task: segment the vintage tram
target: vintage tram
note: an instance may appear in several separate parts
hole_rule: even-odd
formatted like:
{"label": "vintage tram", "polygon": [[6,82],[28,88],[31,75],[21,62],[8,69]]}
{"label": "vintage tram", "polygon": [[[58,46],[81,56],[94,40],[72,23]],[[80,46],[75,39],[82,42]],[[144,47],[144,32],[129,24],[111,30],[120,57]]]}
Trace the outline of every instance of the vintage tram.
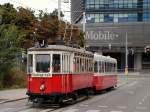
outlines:
{"label": "vintage tram", "polygon": [[62,99],[69,97],[76,99],[76,94],[78,93],[82,93],[84,89],[85,90],[90,90],[93,86],[93,59],[94,55],[90,52],[87,51],[83,49],[79,49],[61,45],[49,45],[48,47],[44,48],[38,48],[34,47],[29,49],[28,52],[28,65],[27,69],[28,73],[28,87],[27,95],[29,95],[29,99],[33,101],[35,101],[39,99],[49,100],[52,102],[61,102],[61,98]]}
{"label": "vintage tram", "polygon": [[100,55],[95,53],[94,56],[94,72],[93,81],[96,92],[97,91],[101,90],[115,88],[113,87],[117,86],[117,72],[116,74],[117,70],[117,60],[108,56],[107,57],[105,56]]}
{"label": "vintage tram", "polygon": [[27,86],[27,94],[32,102],[44,101],[48,101],[52,103],[61,103],[64,99],[68,99],[70,98],[74,100],[76,100],[79,96],[84,94],[88,96],[88,94],[93,92],[94,91],[105,89],[116,86],[117,82],[117,77],[115,72],[116,68],[117,61],[114,59],[109,57],[105,57],[85,50],[86,49],[80,48],[75,48],[67,46],[61,45],[49,45],[46,47],[35,47],[28,49],[27,62],[28,81]]}

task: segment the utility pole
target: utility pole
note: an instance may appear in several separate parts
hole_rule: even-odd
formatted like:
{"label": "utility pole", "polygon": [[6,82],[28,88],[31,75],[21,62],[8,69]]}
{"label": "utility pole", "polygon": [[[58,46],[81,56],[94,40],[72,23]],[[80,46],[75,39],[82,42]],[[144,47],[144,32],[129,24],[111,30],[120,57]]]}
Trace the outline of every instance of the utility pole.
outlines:
{"label": "utility pole", "polygon": [[126,38],[125,51],[125,75],[128,75],[128,35],[126,31]]}

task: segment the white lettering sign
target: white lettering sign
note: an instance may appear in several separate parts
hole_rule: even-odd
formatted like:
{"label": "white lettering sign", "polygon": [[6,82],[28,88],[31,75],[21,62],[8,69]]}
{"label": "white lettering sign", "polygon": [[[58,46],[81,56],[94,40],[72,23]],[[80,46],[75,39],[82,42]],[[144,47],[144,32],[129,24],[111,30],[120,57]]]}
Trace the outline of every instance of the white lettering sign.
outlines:
{"label": "white lettering sign", "polygon": [[105,32],[100,31],[96,32],[97,31],[87,31],[86,34],[86,40],[102,40],[106,41],[109,40],[113,40],[119,37],[119,35],[109,31],[103,31]]}

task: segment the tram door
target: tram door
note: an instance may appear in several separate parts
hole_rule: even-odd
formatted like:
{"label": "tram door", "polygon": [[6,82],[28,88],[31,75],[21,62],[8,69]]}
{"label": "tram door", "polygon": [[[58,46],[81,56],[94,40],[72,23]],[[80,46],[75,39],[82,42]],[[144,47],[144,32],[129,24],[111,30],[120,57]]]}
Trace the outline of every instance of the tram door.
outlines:
{"label": "tram door", "polygon": [[62,56],[62,64],[61,68],[62,74],[62,91],[65,92],[69,92],[70,90],[70,84],[71,86],[70,81],[71,66],[71,54],[69,53],[63,53]]}

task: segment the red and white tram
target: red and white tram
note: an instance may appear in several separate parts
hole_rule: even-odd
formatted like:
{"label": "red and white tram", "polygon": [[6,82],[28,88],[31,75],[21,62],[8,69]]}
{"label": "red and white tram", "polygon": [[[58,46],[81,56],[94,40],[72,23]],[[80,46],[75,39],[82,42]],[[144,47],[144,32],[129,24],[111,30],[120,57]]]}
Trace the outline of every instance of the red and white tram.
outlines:
{"label": "red and white tram", "polygon": [[41,99],[45,101],[47,100],[53,103],[60,103],[64,99],[73,98],[71,99],[76,100],[78,95],[79,96],[81,95],[79,94],[84,94],[88,95],[92,91],[100,90],[109,88],[114,87],[117,83],[116,69],[117,61],[114,59],[109,57],[105,57],[85,50],[86,49],[80,49],[62,45],[49,45],[48,47],[42,48],[35,47],[28,49],[27,66],[28,75],[27,96],[28,94],[30,100],[34,102],[35,101],[41,101]]}
{"label": "red and white tram", "polygon": [[48,47],[44,48],[37,48],[33,47],[28,50],[28,68],[27,66],[28,74],[28,85],[27,90],[28,88],[27,94],[32,101],[42,98],[45,100],[50,100],[53,102],[57,102],[59,101],[65,97],[74,97],[75,99],[75,94],[78,93],[83,92],[83,90],[88,90],[92,89],[93,85],[93,57],[94,57],[93,53],[86,51],[83,49],[79,49],[65,46],[61,45],[49,45]]}
{"label": "red and white tram", "polygon": [[117,60],[108,56],[108,57],[97,54],[94,54],[94,74],[93,78],[94,77],[93,81],[94,85],[96,91],[105,89],[114,88],[117,84],[117,72],[116,74],[117,68]]}

